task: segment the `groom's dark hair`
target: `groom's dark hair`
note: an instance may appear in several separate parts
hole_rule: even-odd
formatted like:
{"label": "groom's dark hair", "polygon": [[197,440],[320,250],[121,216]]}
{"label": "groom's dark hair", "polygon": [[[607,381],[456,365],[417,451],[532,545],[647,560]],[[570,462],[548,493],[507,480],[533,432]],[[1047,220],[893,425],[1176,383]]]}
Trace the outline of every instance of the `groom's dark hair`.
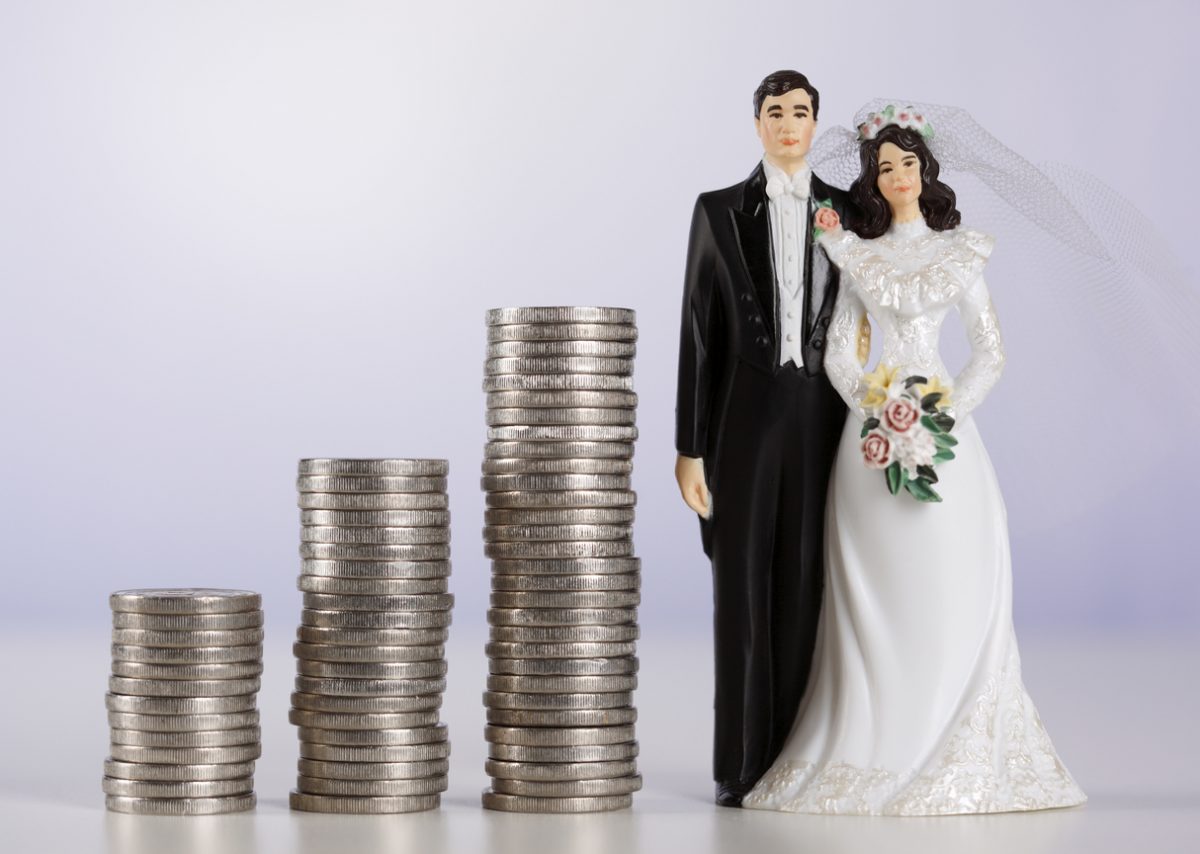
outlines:
{"label": "groom's dark hair", "polygon": [[812,104],[813,120],[816,121],[819,110],[819,93],[803,74],[792,70],[781,70],[768,75],[754,92],[754,114],[756,119],[760,116],[762,105],[767,97],[777,97],[795,89],[803,89],[809,94]]}

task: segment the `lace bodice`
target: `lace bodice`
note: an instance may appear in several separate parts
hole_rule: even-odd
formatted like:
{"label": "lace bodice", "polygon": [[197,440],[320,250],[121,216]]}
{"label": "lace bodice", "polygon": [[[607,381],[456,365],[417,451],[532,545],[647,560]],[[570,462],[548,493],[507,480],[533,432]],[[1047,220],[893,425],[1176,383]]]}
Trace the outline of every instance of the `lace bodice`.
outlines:
{"label": "lace bodice", "polygon": [[[959,418],[964,417],[982,401],[999,377],[1005,360],[999,325],[981,272],[993,247],[993,239],[979,232],[961,228],[943,232],[932,231],[922,220],[895,225],[882,237],[867,241],[844,229],[822,234],[819,239],[830,258],[842,271],[842,284],[829,329],[824,367],[829,379],[853,411],[862,416],[861,400],[866,391],[860,362],[857,357],[858,332],[864,313],[869,313],[883,336],[881,362],[901,369],[901,376],[916,374],[939,378],[953,387],[949,405]],[[937,350],[942,321],[952,308],[958,308],[970,339],[972,356],[963,370],[951,380]]]}

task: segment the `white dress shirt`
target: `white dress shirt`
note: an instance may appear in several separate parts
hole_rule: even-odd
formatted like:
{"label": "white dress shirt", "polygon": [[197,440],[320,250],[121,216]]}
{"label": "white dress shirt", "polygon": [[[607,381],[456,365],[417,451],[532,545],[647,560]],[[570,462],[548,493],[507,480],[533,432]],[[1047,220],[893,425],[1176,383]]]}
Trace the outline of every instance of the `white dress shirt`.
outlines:
{"label": "white dress shirt", "polygon": [[803,328],[805,289],[804,275],[806,238],[810,227],[809,203],[811,171],[807,165],[792,177],[764,158],[763,165],[767,186],[773,257],[779,301],[780,366],[792,361],[798,368],[803,366]]}

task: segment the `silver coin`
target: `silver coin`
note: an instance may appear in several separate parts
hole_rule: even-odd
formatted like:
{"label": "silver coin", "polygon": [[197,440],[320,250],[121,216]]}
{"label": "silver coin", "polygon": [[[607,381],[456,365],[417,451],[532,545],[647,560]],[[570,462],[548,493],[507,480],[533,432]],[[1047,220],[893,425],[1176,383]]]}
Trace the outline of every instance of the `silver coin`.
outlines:
{"label": "silver coin", "polygon": [[486,719],[488,724],[509,727],[602,727],[632,724],[637,721],[637,709],[630,707],[620,708],[573,710],[542,710],[486,708]]}
{"label": "silver coin", "polygon": [[484,448],[485,457],[489,459],[567,459],[580,458],[603,459],[633,459],[634,446],[627,442],[548,442],[496,441],[487,443]]}
{"label": "silver coin", "polygon": [[632,795],[624,795],[580,797],[532,797],[512,795],[491,790],[485,790],[482,796],[482,806],[489,810],[516,813],[555,814],[575,814],[621,810],[632,806]]}
{"label": "silver coin", "polygon": [[172,715],[108,712],[107,717],[109,726],[114,729],[128,729],[146,732],[179,733],[239,729],[258,726],[260,722],[260,712],[254,711],[224,714],[176,714]]}
{"label": "silver coin", "polygon": [[636,341],[638,335],[636,326],[627,324],[559,323],[523,323],[519,324],[488,325],[487,330],[487,339],[488,343],[500,341],[576,340],[601,340]]}
{"label": "silver coin", "polygon": [[402,780],[335,780],[299,775],[297,779],[297,791],[310,795],[325,795],[344,798],[362,798],[407,796],[437,794],[446,790],[448,786],[448,777],[444,775],[431,777]]}
{"label": "silver coin", "polygon": [[373,730],[414,730],[421,731],[438,726],[440,712],[436,710],[398,713],[351,713],[319,712],[293,708],[289,712],[288,721],[297,727],[325,731],[335,730],[348,731],[361,734]]}
{"label": "silver coin", "polygon": [[520,524],[537,525],[580,524],[630,524],[634,521],[635,510],[632,506],[611,508],[520,509],[509,510],[503,509],[485,509],[484,523],[488,525],[516,525]]}
{"label": "silver coin", "polygon": [[631,460],[617,459],[586,459],[582,458],[562,459],[484,459],[482,466],[483,475],[526,474],[630,474],[633,468]]}
{"label": "silver coin", "polygon": [[548,390],[550,391],[515,391],[493,392],[486,395],[486,409],[521,408],[561,408],[572,407],[617,408],[631,409],[637,407],[638,399],[637,393],[626,391]]}
{"label": "silver coin", "polygon": [[602,425],[536,425],[534,426],[509,426],[489,427],[486,434],[489,441],[623,441],[634,442],[638,437],[638,428],[634,426]]}
{"label": "silver coin", "polygon": [[332,696],[396,698],[434,694],[439,694],[445,691],[447,681],[443,678],[421,679],[344,679],[297,676],[295,680],[295,692]]}
{"label": "silver coin", "polygon": [[490,508],[514,509],[598,508],[619,507],[633,507],[636,503],[636,493],[629,490],[576,490],[556,492],[490,492],[485,495],[485,503]]}
{"label": "silver coin", "polygon": [[438,693],[416,696],[338,696],[293,692],[291,696],[292,705],[298,710],[328,713],[351,714],[390,714],[411,713],[437,710],[441,708],[442,694]]}
{"label": "silver coin", "polygon": [[426,778],[442,776],[448,774],[448,760],[440,759],[424,761],[378,763],[311,760],[302,758],[298,762],[298,771],[300,775],[335,780],[397,780]]}
{"label": "silver coin", "polygon": [[503,779],[556,782],[573,780],[608,779],[632,775],[636,773],[636,762],[632,760],[623,760],[606,762],[554,763],[525,763],[488,759],[485,763],[485,772],[491,777]]}
{"label": "silver coin", "polygon": [[509,727],[489,726],[485,727],[485,740],[493,744],[518,745],[545,747],[568,747],[586,745],[609,745],[635,741],[635,727],[631,725],[622,726],[565,728],[547,727]]}
{"label": "silver coin", "polygon": [[200,765],[242,763],[257,759],[261,756],[262,749],[259,743],[206,748],[164,748],[114,744],[110,745],[111,756],[114,760],[147,764]]}
{"label": "silver coin", "polygon": [[376,595],[354,595],[311,593],[303,593],[303,607],[317,610],[381,612],[388,611],[447,611],[453,606],[454,598],[452,594]]}
{"label": "silver coin", "polygon": [[191,816],[225,814],[250,810],[256,807],[256,796],[252,793],[241,795],[222,797],[206,797],[190,799],[152,798],[139,798],[108,795],[104,801],[108,811],[140,815],[177,816]]}
{"label": "silver coin", "polygon": [[444,492],[363,493],[299,493],[298,506],[303,510],[312,509],[354,511],[414,510],[448,510],[448,495]]}
{"label": "silver coin", "polygon": [[625,573],[623,574],[549,575],[494,575],[492,579],[492,589],[497,592],[549,592],[553,591],[570,592],[586,592],[636,590],[640,589],[640,573]]}
{"label": "silver coin", "polygon": [[484,376],[483,391],[489,392],[520,390],[584,390],[607,391],[629,391],[633,389],[633,377],[628,374],[588,373],[560,373],[538,374],[511,373]]}
{"label": "silver coin", "polygon": [[452,614],[451,610],[431,611],[370,611],[324,610],[304,608],[301,613],[301,621],[303,625],[332,628],[367,629],[418,629],[443,628],[450,625]]}
{"label": "silver coin", "polygon": [[451,563],[447,560],[359,561],[310,559],[302,562],[301,571],[303,575],[350,579],[361,578],[383,579],[387,578],[402,579],[418,579],[447,578],[451,573]]}
{"label": "silver coin", "polygon": [[118,645],[181,648],[233,646],[242,647],[260,645],[265,637],[262,628],[231,630],[195,631],[186,630],[172,631],[129,629],[113,629],[112,634],[112,643]]}
{"label": "silver coin", "polygon": [[628,794],[641,790],[643,781],[640,775],[636,774],[624,777],[607,779],[552,782],[534,782],[518,780],[492,779],[492,789],[498,794],[520,795],[528,797],[549,798],[595,797]]}
{"label": "silver coin", "polygon": [[445,527],[367,527],[303,526],[301,530],[301,541],[315,543],[337,543],[353,545],[407,545],[442,544],[450,542],[450,530]]}
{"label": "silver coin", "polygon": [[575,407],[577,408],[508,408],[490,409],[486,411],[485,419],[488,426],[581,425],[632,425],[636,423],[636,410],[631,409]]}
{"label": "silver coin", "polygon": [[450,754],[450,742],[386,746],[351,746],[320,744],[301,741],[299,747],[300,756],[305,759],[332,762],[356,762],[379,763],[404,762],[422,762],[447,758]]}
{"label": "silver coin", "polygon": [[106,777],[127,780],[164,783],[177,782],[205,782],[223,780],[239,780],[252,777],[254,773],[255,763],[251,761],[237,763],[203,764],[192,763],[184,764],[154,764],[121,761],[108,757],[104,763],[104,773]]}
{"label": "silver coin", "polygon": [[484,706],[490,709],[525,709],[539,711],[557,711],[592,710],[623,707],[631,705],[633,692],[571,693],[546,693],[487,691],[484,695]]}
{"label": "silver coin", "polygon": [[634,655],[636,651],[636,642],[604,643],[571,642],[563,643],[530,643],[493,641],[488,643],[485,648],[486,654],[495,659],[566,659],[617,658]]}
{"label": "silver coin", "polygon": [[261,609],[261,595],[250,591],[203,588],[166,588],[162,589],[133,589],[116,591],[110,595],[110,606],[113,611],[149,614],[221,614]]}
{"label": "silver coin", "polygon": [[628,693],[636,689],[638,682],[637,676],[632,674],[618,675],[586,676],[488,675],[485,688],[490,692],[498,692],[528,694],[594,694],[616,692]]}
{"label": "silver coin", "polygon": [[509,474],[507,475],[485,475],[481,477],[481,485],[484,490],[497,492],[528,491],[607,490],[626,490],[630,488],[631,479],[629,475],[563,474]]}
{"label": "silver coin", "polygon": [[312,458],[299,460],[298,474],[303,475],[361,476],[447,476],[449,467],[447,459],[419,459],[388,458],[372,459],[346,458]]}
{"label": "silver coin", "polygon": [[292,810],[331,814],[375,815],[409,813],[437,809],[440,805],[440,794],[427,795],[384,797],[355,797],[316,795],[294,790],[289,793],[289,805]]}
{"label": "silver coin", "polygon": [[485,356],[489,359],[519,357],[575,357],[584,356],[604,358],[631,358],[636,355],[636,343],[627,341],[553,340],[551,341],[501,341],[488,343]]}
{"label": "silver coin", "polygon": [[627,308],[583,306],[537,306],[535,307],[508,307],[489,309],[486,314],[486,322],[489,326],[511,324],[549,323],[553,324],[574,323],[636,325],[636,311]]}
{"label": "silver coin", "polygon": [[525,608],[490,608],[487,613],[489,624],[495,626],[558,626],[615,625],[636,622],[636,608],[543,608],[539,609]]}
{"label": "silver coin", "polygon": [[492,592],[490,599],[490,605],[495,608],[599,608],[634,607],[640,604],[641,596],[639,591],[532,591],[502,592]]}
{"label": "silver coin", "polygon": [[619,744],[565,746],[567,747],[513,745],[492,743],[488,745],[488,757],[498,760],[521,762],[571,763],[601,761],[615,761],[635,758],[640,753],[636,741]]}
{"label": "silver coin", "polygon": [[116,676],[110,676],[108,684],[110,693],[147,697],[172,698],[206,698],[256,694],[261,686],[261,679],[257,677],[240,679],[186,680],[142,679]]}
{"label": "silver coin", "polygon": [[450,547],[446,544],[380,545],[354,545],[301,542],[299,552],[301,557],[307,559],[332,560],[369,560],[392,561],[419,560],[447,560],[450,556]]}
{"label": "silver coin", "polygon": [[445,578],[419,579],[367,578],[367,579],[301,575],[297,581],[298,589],[304,592],[360,596],[437,594],[446,592],[448,584]]}
{"label": "silver coin", "polygon": [[410,662],[423,662],[443,659],[445,655],[445,647],[441,644],[394,646],[348,646],[336,644],[314,644],[298,642],[293,644],[293,653],[297,659],[320,662],[370,663],[375,662],[391,663]]}
{"label": "silver coin", "polygon": [[612,625],[521,626],[492,626],[489,631],[489,639],[494,642],[533,643],[601,643],[628,642],[636,640],[640,635],[639,627],[633,623]]}
{"label": "silver coin", "polygon": [[543,560],[527,560],[523,559],[497,560],[492,563],[493,575],[536,575],[561,576],[627,574],[640,572],[641,563],[639,558],[594,558]]}
{"label": "silver coin", "polygon": [[296,482],[297,490],[302,493],[444,493],[447,489],[447,478],[443,476],[353,476],[299,475]]}
{"label": "silver coin", "polygon": [[138,646],[126,644],[112,644],[111,655],[114,660],[133,661],[162,664],[214,664],[261,660],[262,656],[262,644],[255,644],[242,646],[198,647],[191,648]]}
{"label": "silver coin", "polygon": [[483,537],[485,542],[565,541],[572,540],[622,540],[631,538],[631,525],[621,525],[569,524],[571,525],[528,525],[484,526]]}
{"label": "silver coin", "polygon": [[105,696],[106,709],[111,712],[134,714],[169,715],[190,715],[229,714],[255,711],[256,706],[256,694],[248,694],[233,696],[187,697],[156,697],[123,695],[110,693]]}
{"label": "silver coin", "polygon": [[443,627],[419,629],[353,629],[334,627],[318,627],[302,625],[297,628],[297,640],[303,643],[314,644],[335,644],[349,647],[378,646],[382,647],[440,645],[445,643],[448,638],[448,629]]}
{"label": "silver coin", "polygon": [[341,510],[314,510],[301,510],[301,525],[359,526],[402,527],[445,527],[450,525],[450,512],[446,510],[389,510],[367,511]]}
{"label": "silver coin", "polygon": [[261,675],[263,671],[262,661],[204,664],[163,664],[114,660],[111,665],[112,675],[140,679],[187,680],[210,680],[241,679]]}
{"label": "silver coin", "polygon": [[265,618],[261,609],[236,613],[195,615],[179,614],[144,614],[128,612],[113,612],[112,628],[167,631],[182,630],[233,630],[262,627]]}
{"label": "silver coin", "polygon": [[253,792],[254,784],[253,777],[225,780],[182,782],[152,782],[105,777],[102,781],[102,789],[105,794],[126,797],[164,799],[225,797]]}
{"label": "silver coin", "polygon": [[445,660],[434,660],[399,662],[335,662],[304,660],[297,660],[297,671],[300,675],[326,678],[349,679],[399,679],[428,678],[445,675],[447,671],[447,664]]}
{"label": "silver coin", "polygon": [[297,734],[301,741],[316,744],[348,746],[402,746],[446,742],[448,738],[448,730],[445,724],[421,728],[363,729],[324,729],[309,727],[300,727]]}
{"label": "silver coin", "polygon": [[252,744],[261,741],[261,729],[257,726],[243,728],[205,731],[175,732],[166,732],[144,731],[132,729],[110,729],[110,740],[112,744],[168,748],[199,748],[220,747]]}
{"label": "silver coin", "polygon": [[560,676],[596,676],[629,674],[636,673],[638,668],[638,660],[633,656],[613,657],[539,659],[521,658],[512,659],[493,657],[489,660],[489,673],[497,675]]}
{"label": "silver coin", "polygon": [[634,547],[631,540],[610,540],[604,541],[530,542],[492,542],[483,544],[486,557],[498,559],[541,558],[624,557],[633,555]]}

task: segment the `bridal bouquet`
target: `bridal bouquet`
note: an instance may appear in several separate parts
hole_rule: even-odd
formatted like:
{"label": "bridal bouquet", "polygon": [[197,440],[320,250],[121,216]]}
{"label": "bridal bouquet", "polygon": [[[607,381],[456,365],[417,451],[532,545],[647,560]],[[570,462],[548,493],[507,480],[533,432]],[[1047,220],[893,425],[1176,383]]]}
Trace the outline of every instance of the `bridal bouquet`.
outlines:
{"label": "bridal bouquet", "polygon": [[898,370],[881,364],[864,378],[869,387],[862,403],[866,418],[862,430],[862,455],[867,468],[883,470],[889,491],[896,496],[902,489],[921,502],[940,502],[943,498],[932,488],[938,481],[935,465],[955,458],[952,448],[958,443],[950,434],[955,420],[945,409],[951,392],[934,377],[910,376],[901,381],[897,379]]}

